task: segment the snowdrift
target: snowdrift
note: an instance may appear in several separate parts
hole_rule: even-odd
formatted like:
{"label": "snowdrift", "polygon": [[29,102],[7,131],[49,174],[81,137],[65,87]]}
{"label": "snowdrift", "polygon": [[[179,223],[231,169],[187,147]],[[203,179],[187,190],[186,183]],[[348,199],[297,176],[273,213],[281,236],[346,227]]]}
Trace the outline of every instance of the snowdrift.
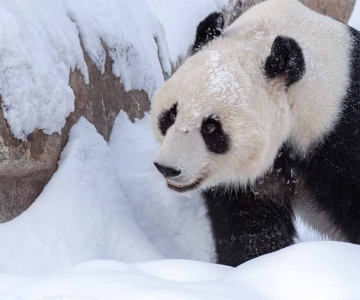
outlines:
{"label": "snowdrift", "polygon": [[241,299],[253,300],[271,299],[275,300],[286,299],[360,299],[359,285],[360,267],[360,247],[355,245],[329,242],[299,244],[275,253],[264,256],[249,262],[235,269],[219,265],[197,262],[177,260],[167,260],[131,265],[113,261],[95,261],[70,268],[45,277],[40,277],[0,275],[0,299],[18,300],[29,299],[51,299],[74,300],[95,299],[99,300],[124,299],[152,299],[156,300],[167,299],[206,300]]}
{"label": "snowdrift", "polygon": [[125,262],[136,262],[164,258],[154,247],[136,224],[134,217],[120,188],[116,172],[111,159],[110,151],[104,139],[89,122],[82,118],[71,130],[69,141],[62,154],[59,168],[40,196],[30,208],[18,217],[11,221],[0,225],[0,272],[26,274],[45,273],[74,265],[89,260],[102,258],[119,260]]}

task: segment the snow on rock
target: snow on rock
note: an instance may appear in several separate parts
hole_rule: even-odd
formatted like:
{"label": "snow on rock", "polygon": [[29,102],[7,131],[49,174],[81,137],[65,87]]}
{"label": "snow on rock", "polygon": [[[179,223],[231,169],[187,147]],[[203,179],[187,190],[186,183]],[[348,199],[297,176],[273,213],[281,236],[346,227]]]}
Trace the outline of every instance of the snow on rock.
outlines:
{"label": "snow on rock", "polygon": [[139,226],[158,250],[168,258],[178,258],[208,261],[215,261],[214,246],[209,222],[206,217],[206,212],[199,194],[194,192],[191,197],[179,194],[169,190],[165,182],[153,165],[153,158],[159,147],[158,143],[155,139],[150,122],[150,116],[146,115],[144,119],[138,120],[133,125],[125,113],[121,112],[115,122],[109,145],[115,165],[118,171],[121,188],[133,211]]}
{"label": "snow on rock", "polygon": [[146,299],[166,300],[170,299],[205,300],[244,299],[248,300],[311,299],[360,299],[359,285],[360,269],[360,245],[330,242],[315,242],[299,244],[261,257],[248,262],[234,269],[229,267],[207,263],[176,260],[169,260],[143,263],[131,265],[113,261],[93,261],[64,270],[45,277],[23,276],[0,274],[0,299],[15,300],[48,300],[52,299],[73,300],[95,299],[100,300],[125,299],[129,300]]}
{"label": "snow on rock", "polygon": [[118,76],[126,91],[135,90],[143,90],[151,97],[155,91],[171,73],[170,60],[174,65],[180,60],[185,58],[195,38],[197,24],[211,12],[221,10],[230,0],[190,0],[174,2],[170,5],[166,0],[106,0],[89,0],[84,4],[83,0],[15,0],[11,1],[0,1],[0,90],[4,116],[7,120],[15,137],[23,140],[38,127],[46,133],[60,132],[64,125],[66,117],[74,110],[74,94],[69,84],[69,74],[77,68],[83,74],[85,83],[90,82],[80,38],[86,51],[103,74],[105,65],[106,49],[113,63],[112,70],[114,75]]}
{"label": "snow on rock", "polygon": [[[126,262],[138,262],[163,258],[136,225],[133,215],[120,189],[118,180],[107,144],[91,124],[83,118],[71,130],[69,141],[62,154],[59,168],[34,204],[26,211],[12,221],[0,225],[0,272],[23,274],[32,274],[52,271],[93,259],[114,259]],[[0,291],[3,286],[0,282]]]}
{"label": "snow on rock", "polygon": [[109,0],[105,2],[101,0],[90,0],[85,3],[81,0],[15,0],[11,1],[0,1],[0,79],[0,95],[2,99],[3,112],[15,137],[23,140],[38,127],[46,133],[60,132],[65,123],[65,119],[74,109],[74,94],[69,85],[69,75],[76,67],[83,74],[85,83],[89,81],[87,68],[80,42],[79,35],[82,39],[84,47],[98,67],[103,73],[106,53],[102,43],[106,44],[109,49],[109,55],[113,62],[113,73],[119,77],[126,90],[142,89],[151,97],[154,92],[164,81],[163,72],[169,75],[171,70],[166,41],[163,28],[143,0]]}
{"label": "snow on rock", "polygon": [[65,119],[74,109],[74,95],[72,90],[68,85],[70,69],[79,68],[87,80],[87,71],[79,41],[76,26],[69,20],[61,1],[31,0],[27,1],[15,0],[14,1],[0,1],[0,95],[2,99],[3,113],[8,122],[15,137],[23,139],[37,128],[42,128],[46,133],[59,132],[65,123]]}
{"label": "snow on rock", "polygon": [[211,13],[215,11],[220,11],[232,1],[226,0],[192,0],[172,1],[170,6],[168,0],[145,0],[155,15],[163,25],[168,43],[170,57],[171,61],[174,66],[188,56],[190,47],[194,43],[197,25]]}
{"label": "snow on rock", "polygon": [[[144,90],[151,98],[156,89],[164,82],[163,71],[169,75],[171,74],[171,69],[169,60],[166,40],[162,26],[150,10],[144,0],[133,0],[129,1],[123,0],[109,0],[105,2],[101,0],[91,0],[87,1],[85,6],[83,0],[63,0],[66,6],[68,15],[76,24],[83,40],[85,49],[101,71],[104,72],[105,58],[106,54],[103,46],[102,41],[109,47],[109,55],[113,62],[113,72],[115,76],[120,77],[120,80],[124,85],[126,91],[133,90]],[[159,62],[160,57],[161,65]]]}

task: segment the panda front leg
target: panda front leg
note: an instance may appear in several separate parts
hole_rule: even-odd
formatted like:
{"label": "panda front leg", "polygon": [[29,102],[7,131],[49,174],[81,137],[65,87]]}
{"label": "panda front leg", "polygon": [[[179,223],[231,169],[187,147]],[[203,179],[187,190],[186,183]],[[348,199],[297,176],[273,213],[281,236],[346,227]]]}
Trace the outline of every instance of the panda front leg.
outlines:
{"label": "panda front leg", "polygon": [[285,204],[283,201],[275,202],[268,198],[268,196],[256,194],[252,190],[244,191],[228,187],[221,186],[205,190],[203,194],[208,211],[208,215],[210,220],[217,253],[217,263],[232,266],[237,266],[249,260],[265,254],[273,252],[293,244],[297,235],[294,223],[294,215],[290,205]]}

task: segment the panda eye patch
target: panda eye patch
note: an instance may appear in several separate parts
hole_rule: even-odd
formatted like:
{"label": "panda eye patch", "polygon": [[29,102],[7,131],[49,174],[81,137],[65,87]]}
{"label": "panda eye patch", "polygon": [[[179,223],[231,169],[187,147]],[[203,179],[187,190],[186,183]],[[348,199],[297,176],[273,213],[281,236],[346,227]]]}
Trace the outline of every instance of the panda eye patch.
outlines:
{"label": "panda eye patch", "polygon": [[177,103],[174,103],[169,110],[163,112],[159,117],[158,121],[158,125],[159,129],[164,136],[165,136],[168,129],[175,123],[177,114]]}
{"label": "panda eye patch", "polygon": [[229,149],[229,138],[227,134],[223,131],[222,125],[218,118],[214,116],[209,117],[204,119],[202,123],[201,132],[202,136],[207,147],[209,151],[217,154],[221,154],[226,153]]}

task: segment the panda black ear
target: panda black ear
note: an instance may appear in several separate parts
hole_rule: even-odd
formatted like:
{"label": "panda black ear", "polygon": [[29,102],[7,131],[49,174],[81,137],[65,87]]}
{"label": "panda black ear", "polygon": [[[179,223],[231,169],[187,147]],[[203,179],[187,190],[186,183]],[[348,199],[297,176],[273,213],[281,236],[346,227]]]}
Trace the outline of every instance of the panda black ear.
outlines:
{"label": "panda black ear", "polygon": [[196,37],[195,42],[193,48],[193,54],[200,50],[201,48],[217,37],[222,33],[224,26],[224,19],[223,15],[219,12],[214,12],[207,17],[201,22],[199,24],[197,28]]}
{"label": "panda black ear", "polygon": [[289,86],[297,82],[304,76],[305,72],[305,61],[302,50],[298,43],[294,39],[282,36],[278,36],[273,43],[270,56],[267,59],[265,65],[265,73],[268,78],[272,79],[283,76],[286,82],[286,85]]}

